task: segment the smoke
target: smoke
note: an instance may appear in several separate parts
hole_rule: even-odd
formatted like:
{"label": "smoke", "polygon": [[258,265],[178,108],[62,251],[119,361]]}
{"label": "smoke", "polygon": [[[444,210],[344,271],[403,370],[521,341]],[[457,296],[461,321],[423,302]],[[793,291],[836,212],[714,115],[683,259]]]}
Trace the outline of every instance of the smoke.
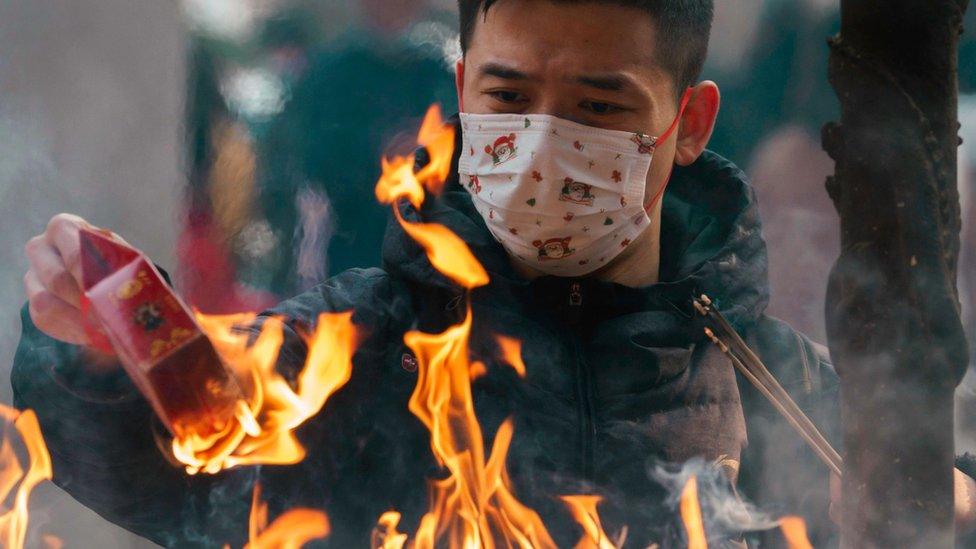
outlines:
{"label": "smoke", "polygon": [[[4,228],[0,237],[0,327],[0,359],[4,366],[0,370],[7,377],[20,332],[19,310],[26,298],[21,280],[27,269],[27,262],[22,248],[32,234],[43,230],[57,197],[72,197],[70,182],[60,174],[51,154],[50,142],[35,118],[24,112],[14,112],[8,108],[0,108],[0,214]],[[12,398],[7,384],[3,384],[0,398],[4,402],[10,402]]]}
{"label": "smoke", "polygon": [[[682,492],[690,479],[695,476],[698,486],[698,496],[707,538],[711,542],[738,538],[747,533],[763,531],[777,527],[777,521],[750,503],[740,498],[721,469],[701,459],[694,459],[682,464],[665,464],[661,463],[654,465],[649,473],[652,478],[667,490],[666,506],[674,516],[678,515]],[[682,534],[676,534],[674,538],[680,538]]]}
{"label": "smoke", "polygon": [[431,52],[431,55],[441,59],[448,71],[453,73],[456,64],[462,57],[459,34],[453,28],[437,21],[425,21],[413,26],[406,35],[407,42],[419,50]]}
{"label": "smoke", "polygon": [[328,197],[324,190],[316,190],[306,187],[301,191],[296,199],[296,204],[300,222],[296,228],[295,242],[296,250],[296,273],[299,279],[299,286],[302,291],[306,291],[326,279],[328,271],[328,248],[334,229],[334,218]]}
{"label": "smoke", "polygon": [[[183,29],[175,3],[144,0],[95,0],[91,2],[13,0],[0,2],[0,193],[0,377],[0,401],[12,402],[9,374],[21,330],[20,311],[26,299],[21,279],[28,268],[23,246],[30,237],[43,231],[50,217],[61,211],[76,212],[125,235],[135,244],[145,248],[162,264],[171,264],[172,219],[180,177],[179,126],[182,114],[184,41]],[[55,534],[71,545],[93,547],[147,547],[151,545],[105,521],[50,484],[43,484],[31,496],[31,546],[41,544],[36,534]]]}

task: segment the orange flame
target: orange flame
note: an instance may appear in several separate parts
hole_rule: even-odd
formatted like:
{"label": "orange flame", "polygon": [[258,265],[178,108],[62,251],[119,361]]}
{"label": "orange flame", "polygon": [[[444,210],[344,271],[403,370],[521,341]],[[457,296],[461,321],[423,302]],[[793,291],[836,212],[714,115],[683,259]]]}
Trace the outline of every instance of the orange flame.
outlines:
{"label": "orange flame", "polygon": [[402,549],[405,545],[408,538],[406,534],[400,533],[397,529],[401,517],[400,513],[393,511],[388,511],[381,516],[376,527],[371,536],[371,549]]}
{"label": "orange flame", "polygon": [[16,489],[11,508],[0,515],[0,543],[7,549],[22,549],[25,542],[29,517],[28,501],[31,491],[41,482],[52,478],[51,459],[42,436],[36,414],[31,410],[20,411],[0,405],[0,416],[6,423],[11,423],[19,434],[27,451],[29,462],[26,473],[9,435],[5,434],[0,445],[0,501],[7,501],[11,493]]}
{"label": "orange flame", "polygon": [[[492,449],[486,460],[481,428],[475,415],[471,389],[472,376],[484,374],[483,364],[472,364],[467,354],[472,317],[469,303],[465,320],[440,334],[431,334],[415,331],[406,334],[404,340],[418,359],[418,381],[408,407],[430,430],[432,451],[439,464],[450,472],[448,477],[432,482],[430,509],[422,519],[413,546],[420,549],[444,545],[453,548],[494,548],[498,542],[502,547],[545,548],[555,546],[539,516],[519,502],[511,491],[505,461],[513,433],[512,420],[505,421],[496,434]],[[404,198],[419,210],[425,197],[424,189],[439,193],[449,173],[454,144],[454,130],[442,122],[438,108],[432,107],[425,119],[417,141],[428,150],[430,162],[415,175],[413,156],[383,160],[383,173],[376,187],[377,198],[384,203],[394,204]],[[432,265],[455,283],[468,290],[488,284],[488,275],[463,241],[443,225],[428,223],[408,223],[394,205],[397,219],[406,232],[423,247]],[[389,530],[393,515],[386,514],[381,520],[380,529]]]}
{"label": "orange flame", "polygon": [[[376,186],[376,195],[379,201],[385,204],[392,204],[404,197],[416,208],[420,209],[425,197],[424,187],[435,193],[440,191],[449,173],[454,144],[454,130],[442,122],[439,109],[435,106],[429,110],[419,134],[418,142],[427,148],[430,161],[420,171],[414,173],[415,156],[395,157],[391,160],[383,159],[383,172]],[[394,207],[395,216],[407,234],[421,245],[435,268],[463,288],[470,289],[488,284],[488,275],[467,246],[460,238],[443,225],[420,223],[408,223],[404,220],[398,207]]]}
{"label": "orange flame", "polygon": [[573,517],[582,527],[584,531],[584,535],[576,545],[574,549],[618,549],[603,529],[597,509],[598,504],[602,501],[602,497],[590,495],[579,495],[577,496],[565,496],[561,498],[568,506]]}
{"label": "orange flame", "polygon": [[521,342],[515,339],[500,335],[496,337],[501,349],[503,358],[523,379],[526,375],[526,369],[521,356]]}
{"label": "orange flame", "polygon": [[238,403],[235,421],[213,436],[201,437],[193,433],[173,440],[173,453],[191,475],[200,472],[213,473],[240,465],[265,464],[292,464],[300,462],[306,453],[292,431],[318,412],[329,398],[349,380],[358,336],[349,313],[322,313],[308,344],[309,349],[304,367],[297,379],[297,390],[275,371],[275,365],[283,340],[283,320],[275,318],[266,318],[255,340],[251,331],[239,328],[253,324],[257,316],[251,314],[220,316],[197,315],[198,322],[225,363],[235,371],[250,396],[248,401]]}
{"label": "orange flame", "polygon": [[791,549],[814,549],[808,538],[806,525],[803,519],[793,516],[788,516],[780,519],[779,523],[788,547]]}
{"label": "orange flame", "polygon": [[326,514],[320,511],[303,508],[293,509],[278,517],[269,527],[267,523],[268,515],[267,503],[260,501],[261,490],[259,485],[255,485],[253,494],[252,507],[249,524],[249,542],[244,549],[299,549],[309,541],[327,537],[331,530],[330,523]]}
{"label": "orange flame", "polygon": [[698,491],[697,478],[693,475],[688,480],[682,492],[680,499],[680,514],[685,527],[688,541],[688,549],[707,549],[707,542],[704,529],[703,519],[698,497]]}

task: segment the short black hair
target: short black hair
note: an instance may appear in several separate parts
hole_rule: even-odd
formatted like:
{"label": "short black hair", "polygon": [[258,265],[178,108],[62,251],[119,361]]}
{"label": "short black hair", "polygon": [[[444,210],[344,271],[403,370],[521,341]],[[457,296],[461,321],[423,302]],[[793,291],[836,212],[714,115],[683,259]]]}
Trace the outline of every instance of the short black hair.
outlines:
{"label": "short black hair", "polygon": [[[674,77],[677,91],[695,84],[700,76],[707,53],[713,15],[713,0],[546,0],[558,3],[571,3],[592,2],[638,8],[644,11],[655,20],[658,31],[656,48],[658,61]],[[466,53],[480,12],[487,16],[488,10],[501,0],[458,0],[460,24],[460,40],[462,53]]]}

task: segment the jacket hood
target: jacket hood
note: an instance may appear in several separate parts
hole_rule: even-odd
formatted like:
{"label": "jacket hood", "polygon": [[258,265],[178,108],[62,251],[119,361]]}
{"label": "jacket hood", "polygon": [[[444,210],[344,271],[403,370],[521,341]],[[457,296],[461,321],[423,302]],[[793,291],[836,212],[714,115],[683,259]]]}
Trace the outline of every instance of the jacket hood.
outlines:
{"label": "jacket hood", "polygon": [[[513,292],[565,285],[567,280],[581,281],[605,292],[626,308],[640,307],[665,311],[680,325],[693,324],[692,296],[708,294],[726,317],[739,328],[746,328],[758,320],[765,310],[769,296],[767,256],[755,194],[744,173],[731,162],[708,150],[689,167],[676,166],[663,198],[661,232],[660,282],[643,288],[629,288],[616,284],[588,279],[564,279],[548,276],[530,282],[516,274],[504,249],[492,236],[474,206],[468,192],[459,184],[457,170],[459,152],[456,147],[450,178],[439,196],[429,195],[419,211],[403,200],[398,206],[405,220],[444,224],[465,241],[492,278],[489,288],[505,288]],[[383,245],[383,264],[387,272],[421,286],[432,286],[457,294],[459,289],[431,265],[422,248],[411,239],[391,216]],[[427,163],[426,151],[417,152],[418,167]]]}

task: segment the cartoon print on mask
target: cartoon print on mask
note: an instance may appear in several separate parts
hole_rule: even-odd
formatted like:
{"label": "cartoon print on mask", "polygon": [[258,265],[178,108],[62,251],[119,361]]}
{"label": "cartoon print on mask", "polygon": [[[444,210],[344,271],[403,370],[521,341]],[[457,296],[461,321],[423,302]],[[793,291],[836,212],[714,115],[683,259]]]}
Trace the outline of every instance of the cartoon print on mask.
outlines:
{"label": "cartoon print on mask", "polygon": [[496,139],[493,145],[486,145],[485,152],[492,157],[493,163],[496,166],[505,162],[515,157],[517,152],[517,148],[515,142],[517,137],[514,132],[506,136],[502,136]]}
{"label": "cartoon print on mask", "polygon": [[586,184],[567,177],[564,181],[559,200],[588,206],[592,206],[595,198],[592,192],[592,185]]}
{"label": "cartoon print on mask", "polygon": [[477,175],[471,175],[469,178],[468,187],[472,193],[477,194],[481,192],[482,188],[479,179]]}
{"label": "cartoon print on mask", "polygon": [[532,243],[538,250],[538,260],[552,260],[561,259],[572,255],[575,250],[570,245],[572,237],[547,239],[546,241],[537,240]]}
{"label": "cartoon print on mask", "polygon": [[631,140],[638,145],[638,152],[641,154],[652,154],[656,148],[657,138],[648,136],[648,135],[640,133],[635,133]]}

